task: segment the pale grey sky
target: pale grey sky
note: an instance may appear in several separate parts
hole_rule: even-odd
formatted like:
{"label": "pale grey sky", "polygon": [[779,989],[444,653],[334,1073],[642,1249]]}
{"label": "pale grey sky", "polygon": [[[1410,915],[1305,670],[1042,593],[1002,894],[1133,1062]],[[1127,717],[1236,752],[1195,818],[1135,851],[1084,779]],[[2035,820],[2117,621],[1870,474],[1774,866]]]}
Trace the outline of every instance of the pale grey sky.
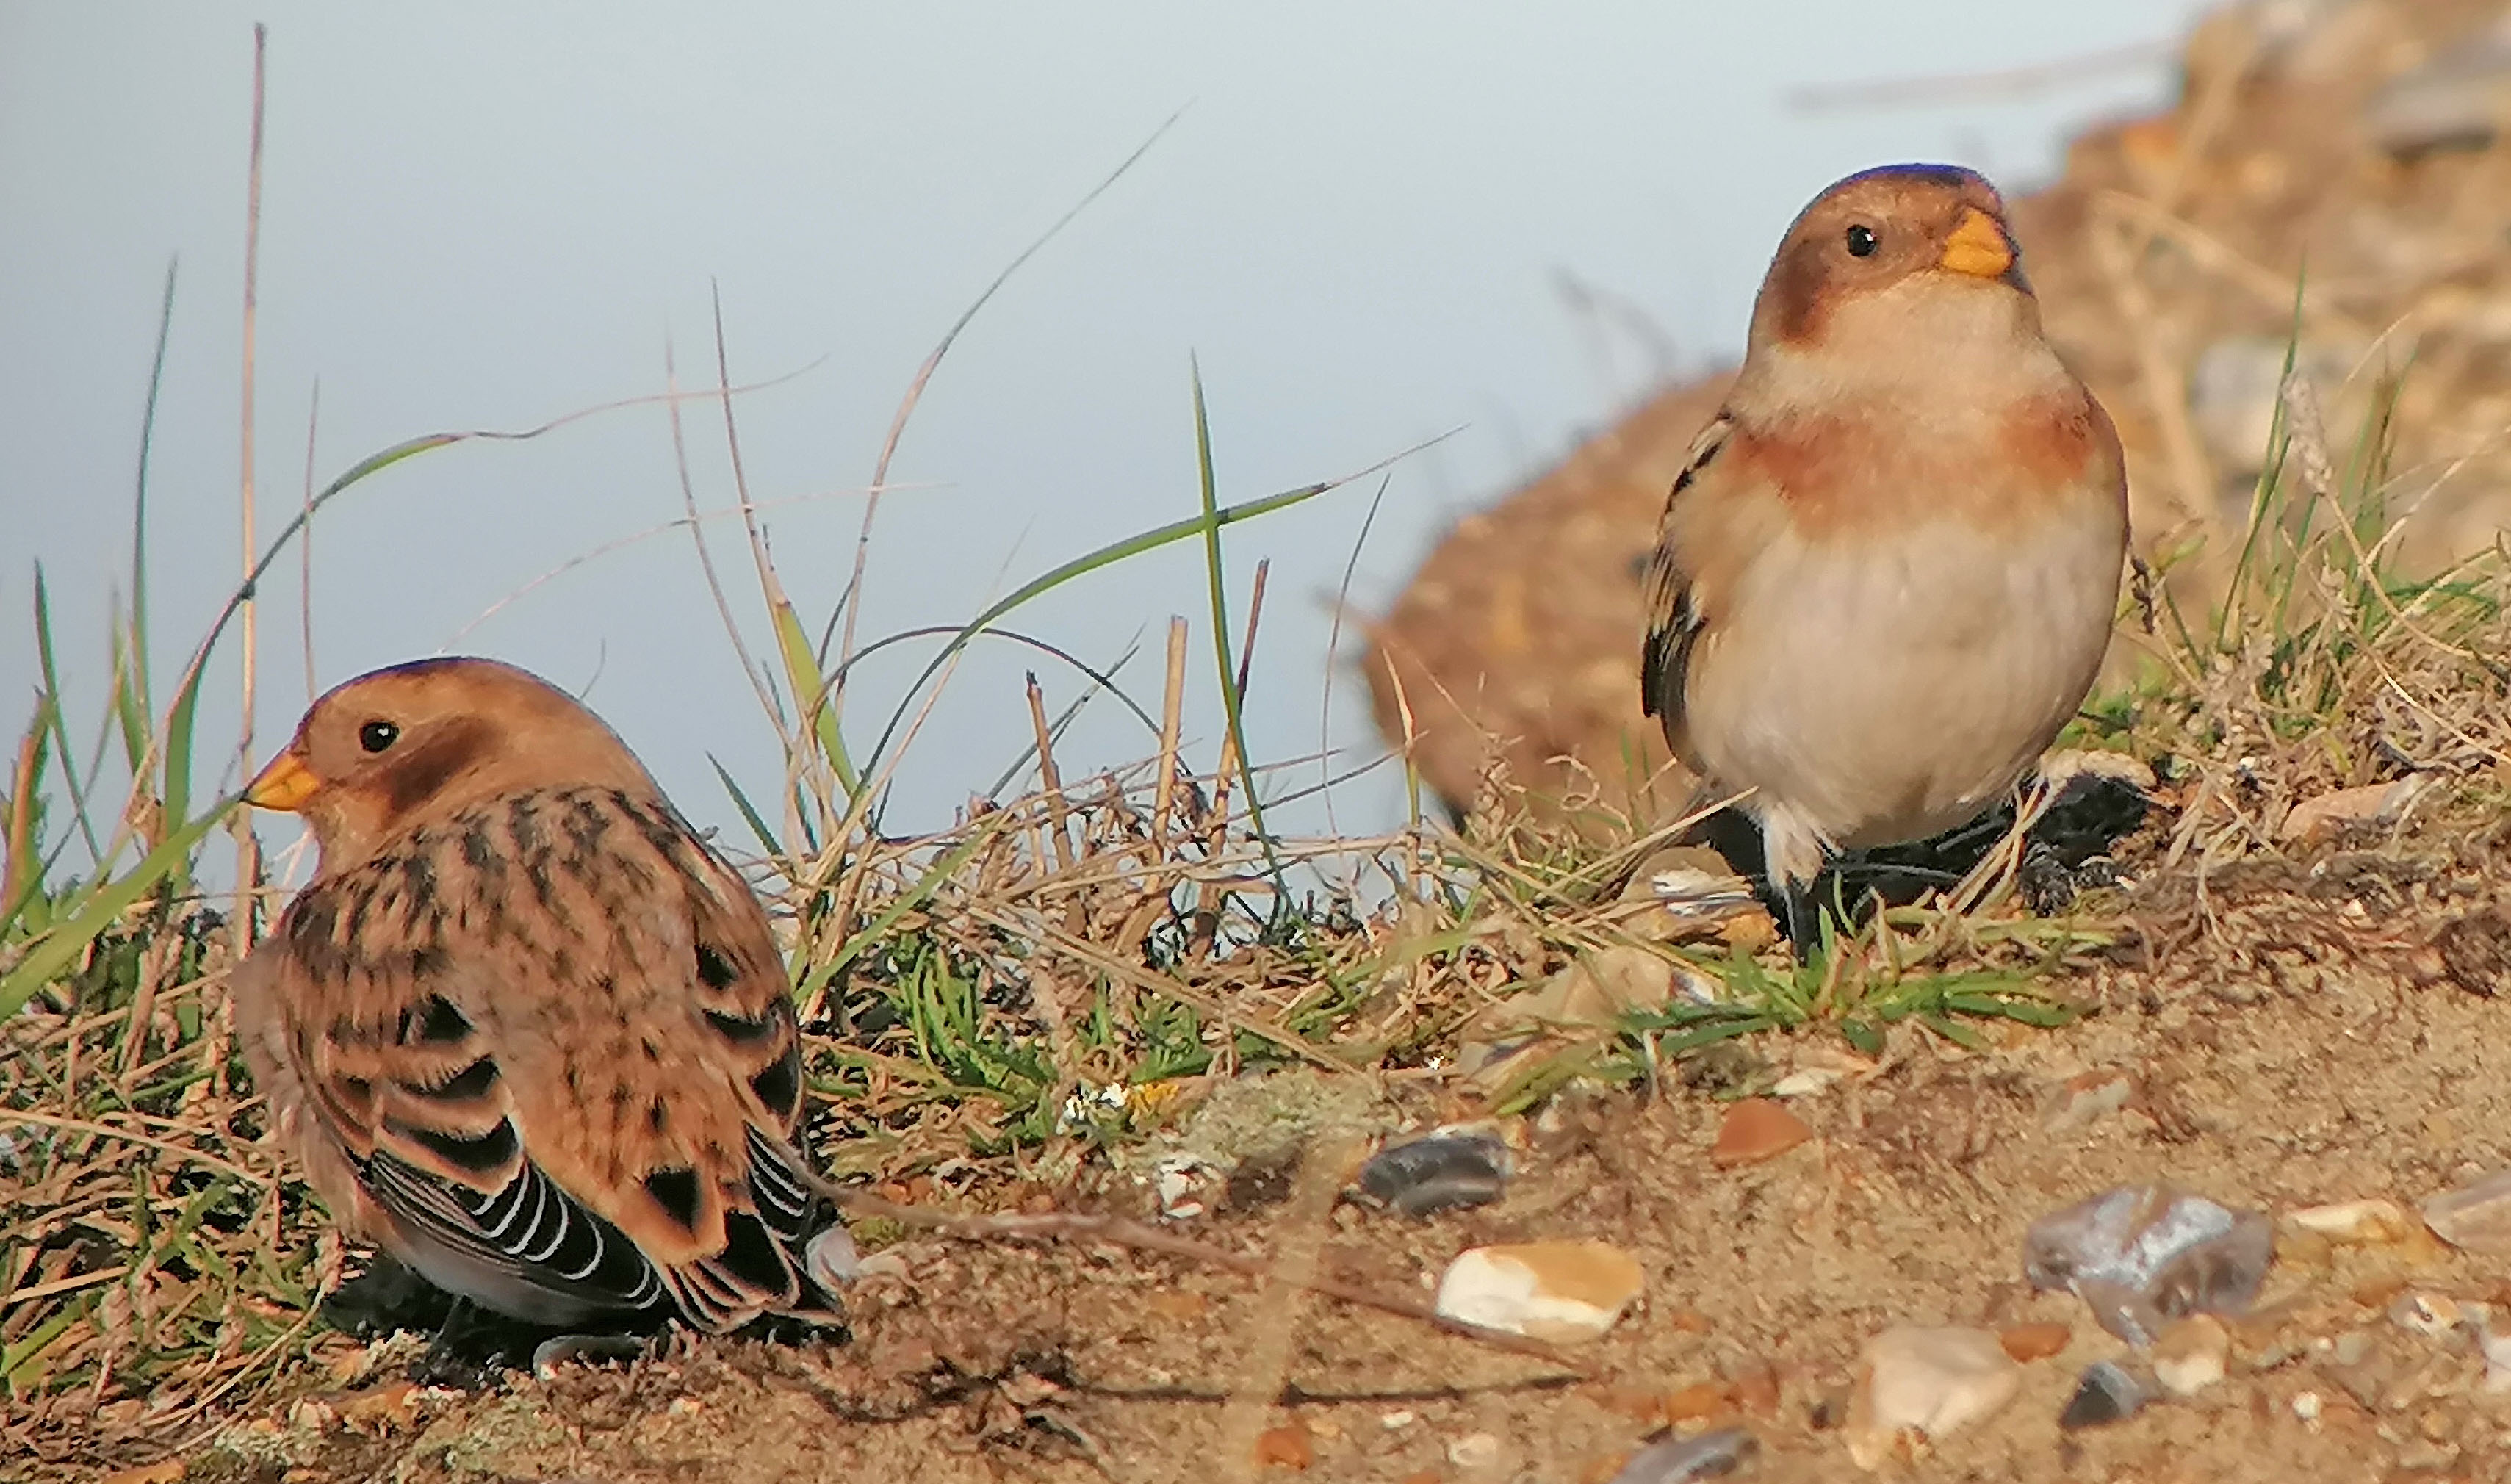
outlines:
{"label": "pale grey sky", "polygon": [[[166,263],[181,268],[152,474],[154,657],[171,675],[235,580],[242,262],[251,20],[270,23],[256,429],[264,531],[296,506],[318,378],[317,483],[396,441],[447,428],[514,429],[663,387],[667,343],[688,380],[712,375],[709,284],[719,284],[736,380],[816,368],[740,404],[746,471],[759,501],[828,496],[769,517],[784,575],[814,624],[836,598],[882,433],[922,357],[997,271],[1174,114],[1177,126],[983,312],[939,373],[903,446],[875,539],[864,635],[957,620],[1054,564],[1196,507],[1188,356],[1201,360],[1224,501],[1350,472],[1457,426],[1456,437],[1397,466],[1353,596],[1379,610],[1447,522],[1507,490],[1643,389],[1660,369],[1647,339],[1570,308],[1557,285],[1569,273],[1655,325],[1683,370],[1734,355],[1768,251],[1809,194],[1847,171],[1901,158],[1954,159],[2024,189],[2053,173],[2067,129],[2170,96],[2162,59],[2028,98],[1808,114],[1786,102],[1797,85],[2010,67],[2178,37],[2196,0],[1518,4],[1474,0],[1357,4],[231,4],[0,3],[0,726],[15,731],[34,683],[30,573],[45,565],[75,720],[86,734],[103,693],[108,592],[125,564],[137,430]],[[680,499],[661,410],[610,411],[531,444],[479,444],[429,453],[348,493],[317,522],[313,636],[321,683],[445,646],[485,608],[569,559],[676,517]],[[765,792],[779,775],[771,737],[706,596],[683,531],[596,559],[501,609],[458,642],[582,688],[698,820],[732,820],[707,754]],[[1360,488],[1228,533],[1236,613],[1256,559],[1275,559],[1249,721],[1259,759],[1313,753],[1331,669],[1337,746],[1375,746],[1349,659],[1329,667],[1327,609],[1370,498]],[[901,777],[892,827],[934,827],[1015,758],[1027,734],[1021,670],[1069,699],[1079,678],[1003,646],[963,666]],[[1193,616],[1198,757],[1217,741],[1199,552],[1184,546],[1038,604],[1018,624],[1103,664],[1141,635],[1133,688],[1155,707],[1159,637],[1170,612]],[[260,751],[282,740],[305,701],[292,556],[262,605]],[[1065,749],[1068,771],[1142,756],[1140,728],[1103,704]],[[731,501],[718,415],[688,409],[701,504]],[[924,651],[865,673],[853,721],[865,742]],[[1339,796],[1346,829],[1398,818],[1401,782],[1384,775]],[[217,657],[204,738],[235,736],[233,642]],[[758,634],[756,596],[732,527],[715,527],[744,619]]]}

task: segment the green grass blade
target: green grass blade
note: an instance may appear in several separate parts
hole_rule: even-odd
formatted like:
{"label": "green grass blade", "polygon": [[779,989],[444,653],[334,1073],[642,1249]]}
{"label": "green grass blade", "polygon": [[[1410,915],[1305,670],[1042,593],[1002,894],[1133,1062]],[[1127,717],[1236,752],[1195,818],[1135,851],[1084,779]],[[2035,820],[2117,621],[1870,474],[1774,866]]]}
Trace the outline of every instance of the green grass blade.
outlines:
{"label": "green grass blade", "polygon": [[[39,807],[43,795],[42,780],[56,727],[58,705],[50,694],[40,694],[20,747],[31,750],[31,757],[11,758],[5,763],[12,791],[0,799],[0,942],[4,940],[27,904],[42,892],[52,865],[50,857],[38,861],[36,852],[41,826]],[[20,758],[29,764],[22,779],[16,776]]]}
{"label": "green grass blade", "polygon": [[985,821],[951,849],[935,859],[908,889],[895,897],[872,921],[856,931],[829,961],[813,970],[797,990],[796,998],[805,1001],[839,971],[888,931],[897,921],[928,901],[935,890],[994,839],[1012,815],[1000,812],[986,816]]}
{"label": "green grass blade", "polygon": [[829,679],[823,674],[810,640],[790,601],[780,591],[769,596],[772,622],[788,683],[805,716],[809,733],[850,802],[861,788],[860,776],[850,760],[842,735]]}
{"label": "green grass blade", "polygon": [[58,700],[60,695],[45,574],[39,563],[34,573],[34,616],[42,692],[51,705],[54,746],[80,834],[99,871],[103,866],[103,848],[94,828],[85,783],[81,780]]}
{"label": "green grass blade", "polygon": [[140,707],[131,671],[133,662],[130,631],[118,613],[110,623],[112,718],[118,723],[126,765],[135,776],[147,766],[150,755],[151,714]]}
{"label": "green grass blade", "polygon": [[1205,559],[1219,685],[1229,736],[1242,781],[1252,833],[1264,849],[1276,879],[1282,875],[1278,861],[1272,859],[1272,839],[1264,824],[1257,783],[1245,736],[1242,702],[1227,610],[1225,574],[1221,555],[1216,473],[1205,394],[1197,363],[1190,363]]}
{"label": "green grass blade", "polygon": [[[164,821],[179,821],[188,818],[196,711],[204,669],[196,665],[187,673],[168,717],[161,799]],[[178,884],[189,878],[188,860],[174,877]]]}
{"label": "green grass blade", "polygon": [[174,831],[128,874],[96,891],[70,919],[31,949],[25,957],[0,981],[0,1022],[14,1017],[36,993],[73,963],[90,943],[111,926],[123,912],[160,882],[187,866],[192,848],[225,816],[236,801],[230,800]]}
{"label": "green grass blade", "polygon": [[728,771],[714,755],[709,754],[709,761],[739,812],[766,854],[771,857],[777,856],[782,849],[771,829],[755,809]]}
{"label": "green grass blade", "polygon": [[863,765],[869,770],[884,756],[922,689],[961,649],[1004,616],[1036,598],[1085,574],[1201,533],[1208,524],[1225,527],[1296,505],[1348,482],[1340,480],[1318,483],[1181,520],[1110,543],[1055,567],[985,608],[959,630],[908,686]]}
{"label": "green grass blade", "polygon": [[131,574],[132,589],[130,621],[133,650],[131,679],[142,716],[154,715],[147,646],[149,633],[146,548],[148,477],[154,428],[163,385],[175,294],[178,258],[170,258],[163,292],[159,326],[143,410],[135,489]]}

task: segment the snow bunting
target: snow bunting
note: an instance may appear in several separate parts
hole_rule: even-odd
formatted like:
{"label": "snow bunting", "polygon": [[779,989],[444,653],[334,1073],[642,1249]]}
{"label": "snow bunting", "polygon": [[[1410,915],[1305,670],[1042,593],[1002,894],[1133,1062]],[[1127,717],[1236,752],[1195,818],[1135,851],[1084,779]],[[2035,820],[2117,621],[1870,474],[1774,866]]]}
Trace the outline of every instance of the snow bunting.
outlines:
{"label": "snow bunting", "polygon": [[810,1244],[834,1223],[794,1145],[803,1093],[796,1015],[767,918],[748,885],[696,837],[622,742],[585,707],[526,672],[490,660],[452,658],[404,664],[350,681],[315,701],[290,743],[250,785],[249,801],[304,817],[320,852],[315,875],[234,976],[238,1032],[278,1131],[336,1218],[444,1289],[518,1320],[575,1328],[675,1311],[699,1328],[722,1333],[768,1312],[832,1322],[834,1304],[813,1276]]}
{"label": "snow bunting", "polygon": [[1973,820],[2007,796],[2083,701],[2107,645],[2127,546],[2127,503],[2120,447],[2106,413],[2048,345],[1995,190],[1975,173],[1944,166],[1893,166],[1857,174],[1826,189],[1789,228],[1758,293],[1741,371],[1672,489],[1650,566],[1642,696],[1679,757],[1719,793],[1750,792],[1742,806],[1759,823],[1769,879],[1800,951],[1815,932],[1809,887],[1830,851],[1919,840]]}

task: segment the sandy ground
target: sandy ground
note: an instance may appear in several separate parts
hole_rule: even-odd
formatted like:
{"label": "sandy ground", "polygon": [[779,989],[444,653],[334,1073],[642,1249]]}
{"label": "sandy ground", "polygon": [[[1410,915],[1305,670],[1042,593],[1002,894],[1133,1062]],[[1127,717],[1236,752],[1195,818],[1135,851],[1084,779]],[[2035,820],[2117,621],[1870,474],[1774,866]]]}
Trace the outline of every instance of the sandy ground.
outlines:
{"label": "sandy ground", "polygon": [[[190,1456],[189,1479],[468,1481],[1169,1480],[1292,1475],[1359,1480],[1605,1481],[1672,1407],[1678,1430],[1743,1425],[1760,1448],[1737,1477],[1772,1483],[1859,1478],[1835,1422],[1865,1340],[1893,1323],[2069,1326],[2066,1349],[2029,1365],[2013,1403],[1893,1471],[1923,1480],[2511,1480],[2511,1398],[2482,1395],[2483,1362],[2466,1335],[2427,1338],[2388,1317],[2402,1296],[2511,1302],[2511,1269],[2424,1241],[2344,1247],[2288,1238],[2221,1385],[2105,1427],[2062,1431],[2057,1421],[2084,1365],[2124,1351],[2071,1296],[2029,1291],[2019,1247],[2033,1218],[2112,1185],[2166,1179],[2232,1205],[2276,1210],[2376,1195],[2408,1205],[2511,1158],[2511,1047],[2500,1003],[2452,978],[2433,934],[2492,897],[2496,844],[2483,832],[2449,845],[2411,842],[2220,873],[2200,897],[2185,876],[2136,889],[2137,939],[2066,988],[2100,1010],[2055,1033],[2001,1027],[1986,1053],[1899,1037],[1874,1072],[1790,1103],[1819,1137],[1764,1164],[1719,1171],[1707,1158],[1722,1107],[1698,1091],[1572,1096],[1530,1122],[1523,1172],[1500,1204],[1418,1222],[1345,1204],[1322,1221],[1273,1190],[1193,1224],[1210,1240],[1252,1250],[1316,1244],[1329,1270],[1391,1291],[1419,1293],[1454,1253],[1474,1243],[1560,1236],[1602,1237],[1641,1259],[1648,1296],[1613,1333],[1578,1351],[1593,1380],[1391,1317],[1260,1290],[1254,1280],[1110,1249],[901,1246],[905,1271],[859,1287],[850,1344],[693,1343],[631,1366],[576,1367],[477,1392],[417,1389],[399,1378],[412,1342],[364,1352],[343,1339],[338,1376],[258,1405]],[[40,1474],[85,1477],[164,1458],[137,1438]],[[1122,1205],[1121,1182],[1059,1197]],[[2124,1075],[2130,1098],[2089,1094]]]}

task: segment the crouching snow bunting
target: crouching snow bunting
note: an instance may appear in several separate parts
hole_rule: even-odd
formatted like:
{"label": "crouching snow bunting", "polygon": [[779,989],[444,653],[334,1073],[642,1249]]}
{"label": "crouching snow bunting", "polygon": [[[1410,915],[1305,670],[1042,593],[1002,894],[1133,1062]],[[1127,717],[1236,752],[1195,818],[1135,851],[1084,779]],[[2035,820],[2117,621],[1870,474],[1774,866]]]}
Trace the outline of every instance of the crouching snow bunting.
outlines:
{"label": "crouching snow bunting", "polygon": [[796,1017],[768,919],[748,885],[696,837],[619,738],[575,700],[522,671],[492,661],[458,658],[409,663],[352,680],[321,697],[247,793],[252,804],[302,814],[320,850],[316,873],[234,978],[239,1034],[277,1128],[336,1218],[447,1291],[526,1322],[578,1328],[672,1311],[714,1333],[769,1313],[834,1320],[816,1246],[844,1238],[794,1145],[803,1094]]}

